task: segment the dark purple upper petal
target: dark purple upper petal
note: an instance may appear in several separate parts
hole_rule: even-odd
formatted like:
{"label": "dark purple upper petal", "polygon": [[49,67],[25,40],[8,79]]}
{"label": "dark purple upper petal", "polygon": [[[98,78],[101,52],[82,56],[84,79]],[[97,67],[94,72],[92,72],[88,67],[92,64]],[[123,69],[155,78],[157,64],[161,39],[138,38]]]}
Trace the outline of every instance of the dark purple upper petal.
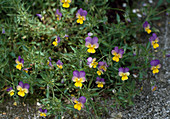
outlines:
{"label": "dark purple upper petal", "polygon": [[92,38],[91,37],[87,37],[86,36],[85,41],[91,43],[92,42]]}
{"label": "dark purple upper petal", "polygon": [[154,41],[157,37],[157,36],[154,32],[152,35],[154,39]]}
{"label": "dark purple upper petal", "polygon": [[24,87],[24,85],[22,81],[20,81],[19,84],[23,89]]}
{"label": "dark purple upper petal", "polygon": [[42,108],[40,108],[39,111],[42,112],[43,112]]}
{"label": "dark purple upper petal", "polygon": [[97,37],[93,37],[92,42],[90,43],[94,44],[98,42],[98,38]]}
{"label": "dark purple upper petal", "polygon": [[119,51],[118,47],[117,45],[114,49],[114,50],[117,54]]}
{"label": "dark purple upper petal", "polygon": [[87,11],[82,9],[83,8],[80,8],[77,13],[76,15],[78,15],[78,14],[82,16],[86,16],[87,15]]}
{"label": "dark purple upper petal", "polygon": [[98,77],[97,76],[96,81],[100,81],[100,78]]}
{"label": "dark purple upper petal", "polygon": [[124,73],[129,71],[129,68],[124,68]]}
{"label": "dark purple upper petal", "polygon": [[86,102],[86,98],[83,96],[82,95],[79,99],[79,102],[84,103]]}
{"label": "dark purple upper petal", "polygon": [[50,62],[51,61],[51,57],[49,57]]}
{"label": "dark purple upper petal", "polygon": [[105,82],[103,77],[102,79],[101,77],[100,82]]}
{"label": "dark purple upper petal", "polygon": [[18,60],[20,63],[21,59],[21,56],[18,56]]}
{"label": "dark purple upper petal", "polygon": [[44,109],[43,112],[46,113],[47,113],[47,109]]}
{"label": "dark purple upper petal", "polygon": [[119,54],[123,55],[124,54],[124,50],[123,49],[119,49]]}
{"label": "dark purple upper petal", "polygon": [[148,26],[148,22],[146,20],[143,25],[143,28],[146,28]]}
{"label": "dark purple upper petal", "polygon": [[62,17],[62,13],[59,12],[59,9],[56,10],[56,15],[59,15],[60,19]]}
{"label": "dark purple upper petal", "polygon": [[105,65],[105,62],[102,61],[97,64],[100,66]]}
{"label": "dark purple upper petal", "polygon": [[78,77],[79,77],[79,71],[75,70],[74,72],[73,70],[73,76]]}
{"label": "dark purple upper petal", "polygon": [[24,84],[24,88],[29,89],[30,85],[26,83]]}
{"label": "dark purple upper petal", "polygon": [[84,71],[80,71],[79,73],[79,77],[77,78],[85,77],[86,73]]}
{"label": "dark purple upper petal", "polygon": [[150,42],[154,40],[154,37],[152,35],[149,39]]}
{"label": "dark purple upper petal", "polygon": [[119,70],[119,72],[124,72],[124,68],[120,67]]}
{"label": "dark purple upper petal", "polygon": [[14,89],[11,87],[10,86],[7,90],[8,92]]}
{"label": "dark purple upper petal", "polygon": [[160,64],[160,62],[157,58],[156,60],[153,60],[150,62],[151,66],[158,66],[156,65]]}

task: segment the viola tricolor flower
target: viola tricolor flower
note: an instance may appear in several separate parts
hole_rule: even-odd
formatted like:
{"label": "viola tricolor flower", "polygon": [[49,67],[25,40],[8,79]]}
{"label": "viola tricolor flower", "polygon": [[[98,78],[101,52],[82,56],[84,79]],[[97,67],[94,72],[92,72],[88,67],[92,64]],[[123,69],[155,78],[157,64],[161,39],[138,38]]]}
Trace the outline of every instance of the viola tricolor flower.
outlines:
{"label": "viola tricolor flower", "polygon": [[74,106],[74,108],[78,110],[79,111],[82,109],[80,108],[84,108],[84,103],[86,102],[86,98],[83,96],[81,96],[77,101],[74,97],[74,101],[73,99],[74,103],[76,103]]}
{"label": "viola tricolor flower", "polygon": [[151,33],[150,26],[150,25],[146,20],[143,25],[144,30],[149,34]]}
{"label": "viola tricolor flower", "polygon": [[103,88],[103,86],[105,83],[104,79],[102,78],[97,77],[96,80],[96,84],[98,84],[97,87],[99,87]]}
{"label": "viola tricolor flower", "polygon": [[151,66],[151,70],[153,70],[153,74],[158,73],[159,73],[159,69],[161,66],[160,62],[157,58],[156,60],[153,60],[150,62]]}
{"label": "viola tricolor flower", "polygon": [[76,14],[76,16],[78,19],[77,18],[77,23],[83,24],[83,21],[87,20],[86,19],[87,11],[82,9],[81,7]]}
{"label": "viola tricolor flower", "polygon": [[129,68],[121,68],[123,67],[119,68],[119,76],[123,77],[122,78],[122,81],[127,80],[129,75],[131,74],[127,71],[129,71]]}
{"label": "viola tricolor flower", "polygon": [[62,65],[64,64],[59,60],[58,59],[57,63],[56,63],[58,68],[62,69],[64,67]]}
{"label": "viola tricolor flower", "polygon": [[69,35],[65,34],[64,38],[65,37],[68,41]]}
{"label": "viola tricolor flower", "polygon": [[40,112],[40,116],[45,117],[46,117],[47,109],[44,109],[44,111],[41,107],[39,110]]}
{"label": "viola tricolor flower", "polygon": [[157,88],[156,84],[155,86],[152,86],[152,91],[155,91]]}
{"label": "viola tricolor flower", "polygon": [[111,59],[114,61],[119,62],[119,58],[122,58],[123,53],[124,55],[124,50],[122,49],[118,49],[117,45],[114,49],[114,50],[111,51],[112,55],[113,55],[115,56]]}
{"label": "viola tricolor flower", "polygon": [[97,73],[100,77],[101,74],[104,74],[102,73],[106,71],[108,66],[106,62],[101,61],[101,62],[98,63],[98,69]]}
{"label": "viola tricolor flower", "polygon": [[159,46],[158,42],[159,40],[156,34],[154,33],[153,33],[149,40],[150,41],[152,46],[153,46],[154,49],[158,48]]}
{"label": "viola tricolor flower", "polygon": [[86,75],[84,71],[80,71],[80,72],[76,70],[74,71],[73,72],[73,77],[72,78],[73,82],[77,82],[74,84],[76,87],[82,87],[82,83],[86,81],[85,75]]}
{"label": "viola tricolor flower", "polygon": [[40,20],[44,20],[44,16],[43,18],[41,14],[36,14],[39,18]]}
{"label": "viola tricolor flower", "polygon": [[60,41],[60,37],[58,35],[55,40],[55,42],[54,40],[52,44],[55,46],[57,46]]}
{"label": "viola tricolor flower", "polygon": [[86,41],[85,45],[88,49],[87,52],[90,53],[95,53],[96,52],[95,49],[97,49],[99,46],[98,42],[98,38],[96,37],[90,38],[92,37],[86,37],[85,41]]}
{"label": "viola tricolor flower", "polygon": [[87,64],[87,66],[88,64],[91,69],[92,67],[95,68],[97,67],[98,63],[96,62],[96,58],[89,57],[87,60],[88,61]]}
{"label": "viola tricolor flower", "polygon": [[64,9],[65,8],[69,8],[70,6],[71,0],[60,0],[63,4]]}
{"label": "viola tricolor flower", "polygon": [[49,62],[48,60],[47,65],[49,65],[51,68],[53,66],[51,62],[51,60],[52,62],[51,57],[49,57]]}
{"label": "viola tricolor flower", "polygon": [[24,68],[23,70],[27,73],[28,73],[28,68]]}
{"label": "viola tricolor flower", "polygon": [[61,20],[62,15],[63,14],[59,12],[59,9],[57,9],[55,15],[57,18],[57,20]]}
{"label": "viola tricolor flower", "polygon": [[18,59],[15,60],[16,64],[17,62],[16,68],[20,70],[21,70],[22,67],[24,67],[23,63],[24,65],[24,61],[21,57],[20,55],[18,58]]}
{"label": "viola tricolor flower", "polygon": [[29,90],[29,86],[30,88],[29,84],[25,83],[24,85],[22,81],[20,81],[18,87],[17,85],[17,90],[19,90],[18,95],[22,97],[24,97],[27,92],[28,94]]}
{"label": "viola tricolor flower", "polygon": [[14,91],[12,87],[10,87],[6,90],[9,92],[7,93],[11,95],[9,96],[13,96],[15,91]]}

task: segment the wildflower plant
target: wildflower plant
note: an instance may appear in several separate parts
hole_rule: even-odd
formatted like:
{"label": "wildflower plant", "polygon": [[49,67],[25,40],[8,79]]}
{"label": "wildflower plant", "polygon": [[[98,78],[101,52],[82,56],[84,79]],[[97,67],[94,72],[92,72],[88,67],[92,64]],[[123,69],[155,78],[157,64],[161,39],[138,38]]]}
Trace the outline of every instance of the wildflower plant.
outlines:
{"label": "wildflower plant", "polygon": [[[113,9],[109,1],[100,1],[96,0],[88,1],[89,0],[81,1],[62,0],[58,1],[44,1],[40,0],[36,1],[9,0],[9,2],[1,2],[2,13],[9,13],[1,16],[3,20],[0,20],[2,29],[0,41],[0,86],[1,90],[0,93],[5,94],[4,91],[13,98],[18,102],[25,101],[33,104],[37,102],[37,98],[41,104],[39,111],[39,116],[50,118],[61,118],[66,113],[71,116],[77,115],[80,116],[85,113],[90,118],[95,118],[102,117],[108,113],[107,106],[112,107],[117,107],[121,106],[126,107],[133,104],[133,98],[141,91],[139,86],[146,77],[147,70],[151,69],[154,74],[158,73],[161,66],[160,60],[152,60],[155,56],[150,45],[160,51],[158,41],[158,34],[153,26],[150,25],[157,11],[151,10],[146,11],[155,13],[152,16],[149,12],[147,17],[138,18],[131,14],[131,8],[127,4],[127,8],[115,8]],[[145,45],[139,43],[139,34],[146,37],[145,42],[149,43]],[[112,100],[113,103],[108,105],[108,100]],[[122,13],[116,12],[115,14],[115,10],[119,11]],[[146,32],[143,33],[143,27]],[[6,90],[7,86],[12,86],[7,89]],[[5,96],[0,98],[6,98]],[[151,37],[151,32],[153,33]],[[28,101],[33,100],[33,102]]]}

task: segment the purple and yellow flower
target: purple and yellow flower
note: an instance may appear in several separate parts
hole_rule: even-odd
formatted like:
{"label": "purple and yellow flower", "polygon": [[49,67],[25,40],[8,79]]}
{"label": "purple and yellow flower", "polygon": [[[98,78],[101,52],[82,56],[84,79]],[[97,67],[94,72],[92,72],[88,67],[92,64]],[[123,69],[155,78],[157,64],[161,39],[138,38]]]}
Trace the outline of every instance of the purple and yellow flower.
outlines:
{"label": "purple and yellow flower", "polygon": [[14,91],[12,87],[10,87],[6,90],[9,92],[7,93],[11,95],[9,96],[13,96],[15,91]]}
{"label": "purple and yellow flower", "polygon": [[70,6],[70,4],[72,0],[60,0],[63,4],[64,9],[65,8],[69,8]]}
{"label": "purple and yellow flower", "polygon": [[18,94],[19,96],[24,97],[27,92],[28,94],[29,90],[29,86],[30,88],[29,84],[25,83],[24,85],[22,81],[20,81],[18,86],[17,87],[18,92],[19,90]]}
{"label": "purple and yellow flower", "polygon": [[119,58],[122,58],[123,53],[124,55],[124,50],[122,49],[118,49],[117,45],[114,49],[114,50],[111,51],[112,55],[113,55],[115,56],[111,59],[114,61],[119,62]]}
{"label": "purple and yellow flower", "polygon": [[158,42],[159,40],[156,34],[154,33],[153,33],[149,40],[150,41],[152,46],[153,46],[154,49],[158,48],[159,46]]}
{"label": "purple and yellow flower", "polygon": [[144,30],[149,34],[151,33],[150,25],[146,20],[143,25]]}
{"label": "purple and yellow flower", "polygon": [[20,55],[18,58],[18,59],[15,60],[16,64],[17,62],[16,68],[20,70],[21,70],[22,67],[24,67],[23,63],[24,65],[24,61],[21,57]]}
{"label": "purple and yellow flower", "polygon": [[36,14],[39,18],[40,20],[44,20],[44,17],[40,14]]}
{"label": "purple and yellow flower", "polygon": [[64,38],[65,37],[68,41],[69,35],[65,34]]}
{"label": "purple and yellow flower", "polygon": [[88,49],[87,52],[90,53],[95,53],[96,52],[95,49],[97,49],[99,46],[98,42],[98,38],[96,37],[90,38],[92,37],[86,37],[85,41],[86,41],[85,45]]}
{"label": "purple and yellow flower", "polygon": [[28,68],[24,68],[23,70],[27,73],[28,73]]}
{"label": "purple and yellow flower", "polygon": [[130,75],[129,70],[129,68],[121,68],[123,67],[119,68],[119,76],[123,77],[122,78],[121,77],[122,81],[127,80],[129,75]]}
{"label": "purple and yellow flower", "polygon": [[91,67],[96,68],[98,64],[96,61],[96,58],[89,57],[87,60],[88,61],[87,64],[90,68],[93,68]]}
{"label": "purple and yellow flower", "polygon": [[57,46],[60,41],[60,37],[58,35],[55,40],[55,42],[54,40],[52,44],[55,46]]}
{"label": "purple and yellow flower", "polygon": [[157,86],[155,85],[153,86],[152,87],[152,91],[155,91],[157,88]]}
{"label": "purple and yellow flower", "polygon": [[76,87],[82,87],[82,83],[86,81],[85,75],[86,75],[84,71],[80,71],[80,72],[76,70],[74,71],[73,72],[73,77],[72,78],[73,82],[77,82],[74,84]]}
{"label": "purple and yellow flower", "polygon": [[74,98],[73,102],[74,100],[74,103],[76,103],[74,106],[74,108],[78,110],[79,111],[82,109],[80,108],[84,108],[84,103],[86,102],[86,98],[83,96],[81,96],[78,100]]}
{"label": "purple and yellow flower", "polygon": [[152,60],[150,63],[151,65],[151,69],[153,72],[153,74],[159,73],[159,69],[161,66],[160,62],[157,58],[156,60]]}
{"label": "purple and yellow flower", "polygon": [[44,109],[44,111],[41,107],[39,110],[40,112],[40,116],[45,117],[46,117],[47,109]]}
{"label": "purple and yellow flower", "polygon": [[77,11],[76,16],[78,19],[77,18],[77,23],[83,24],[83,20],[84,22],[86,19],[87,11],[82,9],[83,8],[81,8]]}
{"label": "purple and yellow flower", "polygon": [[58,59],[57,63],[56,63],[58,68],[62,69],[63,67],[63,63],[59,60]]}
{"label": "purple and yellow flower", "polygon": [[50,62],[52,61],[50,56],[49,59],[47,63],[47,65],[50,65],[48,66],[53,67],[52,63]]}
{"label": "purple and yellow flower", "polygon": [[98,69],[97,73],[100,77],[101,74],[103,74],[103,72],[106,72],[108,66],[106,62],[101,61],[101,62],[98,63]]}
{"label": "purple and yellow flower", "polygon": [[104,79],[102,78],[97,77],[96,80],[96,84],[98,84],[97,87],[99,87],[103,88],[103,86],[105,83]]}
{"label": "purple and yellow flower", "polygon": [[57,20],[61,20],[62,15],[63,14],[59,12],[59,9],[57,9],[55,15],[57,18]]}

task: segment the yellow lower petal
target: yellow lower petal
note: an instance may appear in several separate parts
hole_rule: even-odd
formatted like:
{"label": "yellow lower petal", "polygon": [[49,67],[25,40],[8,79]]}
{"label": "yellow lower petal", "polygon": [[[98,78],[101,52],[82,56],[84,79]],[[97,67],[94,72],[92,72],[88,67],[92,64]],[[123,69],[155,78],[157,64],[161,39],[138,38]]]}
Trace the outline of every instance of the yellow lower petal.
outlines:
{"label": "yellow lower petal", "polygon": [[69,3],[65,2],[63,5],[64,8],[69,8],[70,4],[69,6]]}
{"label": "yellow lower petal", "polygon": [[82,83],[80,82],[76,82],[74,85],[77,87],[82,87]]}
{"label": "yellow lower petal", "polygon": [[80,111],[81,109],[81,104],[76,104],[75,103],[74,108]]}
{"label": "yellow lower petal", "polygon": [[103,88],[103,83],[100,83],[96,86],[99,87]]}
{"label": "yellow lower petal", "polygon": [[96,52],[94,48],[90,48],[86,51],[89,53],[95,53]]}
{"label": "yellow lower petal", "polygon": [[22,66],[19,64],[15,67],[20,70],[21,70]]}
{"label": "yellow lower petal", "polygon": [[97,71],[97,73],[100,77],[101,74],[101,71]]}
{"label": "yellow lower petal", "polygon": [[159,71],[156,67],[154,70],[153,68],[153,74],[158,73],[159,73]]}
{"label": "yellow lower petal", "polygon": [[123,78],[122,79],[123,81],[128,79],[129,78],[125,75],[121,77]]}
{"label": "yellow lower petal", "polygon": [[55,46],[59,45],[58,44],[55,40],[52,44]]}
{"label": "yellow lower petal", "polygon": [[19,91],[18,94],[19,96],[24,97],[25,95],[25,93],[23,91]]}
{"label": "yellow lower petal", "polygon": [[112,59],[114,61],[119,62],[119,57],[114,56]]}
{"label": "yellow lower petal", "polygon": [[158,45],[160,44],[157,43],[153,44],[153,48],[156,49],[156,48],[160,46]]}

